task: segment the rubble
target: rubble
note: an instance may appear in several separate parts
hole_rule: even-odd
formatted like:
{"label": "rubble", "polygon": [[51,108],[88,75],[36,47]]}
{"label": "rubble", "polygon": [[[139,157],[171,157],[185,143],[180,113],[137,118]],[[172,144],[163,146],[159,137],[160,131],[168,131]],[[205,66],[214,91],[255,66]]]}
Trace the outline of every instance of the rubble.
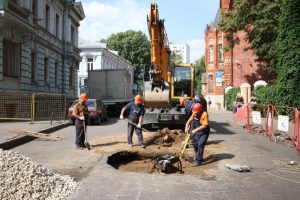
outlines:
{"label": "rubble", "polygon": [[73,193],[78,187],[78,183],[74,181],[74,179],[67,175],[63,175],[56,174],[46,168],[42,165],[37,163],[30,159],[16,152],[8,151],[4,151],[0,148],[0,199],[4,200],[7,199],[48,199],[54,200],[65,199],[65,197]]}

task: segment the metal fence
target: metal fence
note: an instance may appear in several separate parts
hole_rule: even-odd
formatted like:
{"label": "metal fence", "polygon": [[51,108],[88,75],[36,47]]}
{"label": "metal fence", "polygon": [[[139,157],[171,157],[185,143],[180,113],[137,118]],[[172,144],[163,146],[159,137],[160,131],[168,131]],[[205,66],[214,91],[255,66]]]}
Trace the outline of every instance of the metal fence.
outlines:
{"label": "metal fence", "polygon": [[32,122],[40,120],[64,120],[66,117],[66,99],[65,95],[59,94],[46,94],[42,93],[24,94],[0,93],[0,120],[31,120]]}
{"label": "metal fence", "polygon": [[297,108],[285,106],[265,105],[257,105],[262,109],[253,110],[251,104],[247,104],[242,107],[237,109],[235,116],[235,121],[243,125],[250,133],[254,133],[258,132],[269,138],[270,141],[278,142],[281,138],[286,139],[288,146],[293,144],[296,148],[297,153],[300,153],[300,112]]}

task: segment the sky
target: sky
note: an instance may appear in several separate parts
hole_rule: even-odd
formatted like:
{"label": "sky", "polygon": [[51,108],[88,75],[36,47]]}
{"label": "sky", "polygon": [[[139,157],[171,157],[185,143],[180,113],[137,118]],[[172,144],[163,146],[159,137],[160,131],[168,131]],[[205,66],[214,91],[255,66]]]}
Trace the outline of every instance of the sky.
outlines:
{"label": "sky", "polygon": [[84,10],[86,18],[80,23],[79,34],[80,41],[89,42],[94,42],[109,36],[113,33],[122,32],[130,29],[143,32],[149,37],[146,18],[149,12],[151,3],[158,3],[159,17],[165,20],[165,28],[168,36],[169,42],[176,43],[187,43],[190,47],[190,54],[191,62],[193,62],[204,54],[204,33],[207,25],[213,22],[219,6],[219,0],[151,0],[80,0]]}

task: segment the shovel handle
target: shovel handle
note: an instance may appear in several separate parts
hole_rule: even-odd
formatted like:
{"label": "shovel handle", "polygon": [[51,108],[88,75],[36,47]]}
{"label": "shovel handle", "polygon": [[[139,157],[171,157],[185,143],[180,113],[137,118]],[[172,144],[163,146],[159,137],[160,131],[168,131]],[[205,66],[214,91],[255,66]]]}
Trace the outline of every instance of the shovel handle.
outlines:
{"label": "shovel handle", "polygon": [[[128,122],[129,123],[137,127],[138,128],[137,126],[138,125],[129,120],[127,120]],[[140,129],[141,129],[146,132],[151,132],[141,127]]]}

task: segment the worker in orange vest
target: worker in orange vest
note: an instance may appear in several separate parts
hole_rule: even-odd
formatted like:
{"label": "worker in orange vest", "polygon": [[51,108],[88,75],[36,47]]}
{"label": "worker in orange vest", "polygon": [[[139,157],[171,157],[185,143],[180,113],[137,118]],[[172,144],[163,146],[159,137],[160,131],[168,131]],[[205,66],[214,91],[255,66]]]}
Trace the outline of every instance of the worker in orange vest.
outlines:
{"label": "worker in orange vest", "polygon": [[205,110],[204,112],[202,105],[200,103],[196,103],[193,107],[191,116],[187,122],[185,128],[185,132],[190,132],[195,153],[195,159],[193,165],[195,167],[199,166],[203,161],[203,157],[204,149],[208,139],[210,131],[210,127],[209,123],[208,114]]}

